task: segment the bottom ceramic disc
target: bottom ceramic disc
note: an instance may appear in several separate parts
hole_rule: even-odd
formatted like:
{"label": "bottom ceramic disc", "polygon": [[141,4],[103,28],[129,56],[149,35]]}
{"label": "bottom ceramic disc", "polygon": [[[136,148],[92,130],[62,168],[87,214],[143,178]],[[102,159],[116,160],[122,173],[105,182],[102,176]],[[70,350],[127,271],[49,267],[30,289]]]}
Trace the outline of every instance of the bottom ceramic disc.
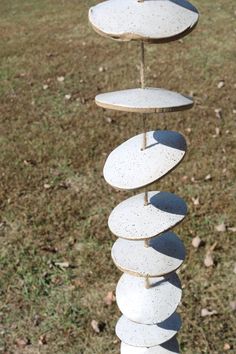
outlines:
{"label": "bottom ceramic disc", "polygon": [[167,342],[177,334],[181,327],[181,320],[180,316],[176,313],[175,313],[166,320],[161,323],[153,325],[145,325],[136,323],[129,320],[124,316],[120,318],[116,326],[116,333],[119,339],[126,344],[135,347],[141,347],[148,348],[157,346]]}
{"label": "bottom ceramic disc", "polygon": [[135,347],[128,345],[124,343],[121,343],[121,354],[179,354],[179,346],[176,337],[174,337],[174,338],[167,342],[161,345],[149,348]]}

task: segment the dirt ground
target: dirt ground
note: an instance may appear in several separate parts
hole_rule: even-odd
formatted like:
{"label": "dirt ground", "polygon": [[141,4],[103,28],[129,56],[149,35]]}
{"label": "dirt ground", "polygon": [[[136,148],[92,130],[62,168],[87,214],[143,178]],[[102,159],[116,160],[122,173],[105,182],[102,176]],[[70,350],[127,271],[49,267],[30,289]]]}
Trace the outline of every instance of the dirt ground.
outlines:
{"label": "dirt ground", "polygon": [[[0,192],[0,353],[9,354],[49,353],[54,354],[119,354],[119,343],[114,332],[115,324],[120,315],[115,302],[109,304],[104,300],[109,292],[114,292],[120,273],[111,261],[110,250],[115,238],[108,230],[107,219],[112,208],[133,193],[116,192],[103,181],[102,168],[107,155],[120,143],[142,131],[140,115],[102,110],[94,104],[96,93],[139,86],[139,46],[135,43],[117,43],[98,36],[88,25],[87,14],[89,7],[99,1],[91,0],[0,0],[0,6]],[[162,87],[193,95],[196,103],[191,111],[161,115],[151,114],[148,119],[148,129],[168,129],[183,132],[188,142],[188,156],[178,168],[150,189],[174,192],[185,199],[189,206],[189,216],[176,230],[186,245],[188,257],[179,274],[185,291],[179,311],[183,319],[183,327],[179,335],[182,353],[191,354],[209,354],[236,353],[235,332],[236,271],[235,246],[236,209],[235,168],[236,78],[235,74],[236,6],[233,0],[206,1],[194,0],[201,13],[201,18],[198,28],[183,40],[161,45],[146,45],[148,86]],[[212,246],[214,266],[206,267],[203,260]],[[192,246],[192,239],[197,236],[201,238],[203,245],[196,249]],[[98,321],[101,333],[95,333],[90,321]],[[212,315],[202,316],[206,310]]]}

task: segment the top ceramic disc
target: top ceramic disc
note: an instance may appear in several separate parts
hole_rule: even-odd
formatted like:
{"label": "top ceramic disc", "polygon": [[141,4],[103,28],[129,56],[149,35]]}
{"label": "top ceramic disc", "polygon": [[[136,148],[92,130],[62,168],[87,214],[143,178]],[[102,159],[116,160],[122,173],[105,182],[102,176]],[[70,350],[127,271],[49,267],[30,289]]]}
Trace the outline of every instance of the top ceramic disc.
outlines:
{"label": "top ceramic disc", "polygon": [[180,133],[172,131],[162,130],[164,131],[152,131],[147,133],[146,136],[147,145],[146,149],[142,150],[143,142],[143,134],[138,135],[130,139],[119,146],[111,152],[106,161],[103,172],[104,173],[104,177],[108,184],[118,189],[129,190],[138,189],[153,183],[172,171],[181,162],[185,155],[187,148],[185,139]]}
{"label": "top ceramic disc", "polygon": [[89,14],[89,20],[95,31],[104,36],[117,40],[126,41],[135,40],[139,40],[156,43],[161,42],[168,42],[183,37],[192,31],[198,22],[199,15],[197,9],[186,0],[146,0],[142,1],[134,0],[109,0],[101,3],[90,9]]}
{"label": "top ceramic disc", "polygon": [[161,345],[149,348],[139,347],[135,347],[128,345],[124,343],[121,343],[121,354],[179,354],[179,346],[176,337],[174,337],[169,341]]}
{"label": "top ceramic disc", "polygon": [[165,321],[161,323],[153,325],[148,325],[140,324],[133,322],[129,320],[124,316],[120,318],[116,326],[116,333],[119,339],[126,344],[131,346],[140,347],[153,347],[165,343],[175,336],[181,327],[181,320],[180,316],[175,312],[172,316]]}
{"label": "top ceramic disc", "polygon": [[163,89],[157,88],[138,88],[136,89],[131,89],[114,92],[105,93],[97,95],[95,100],[97,105],[104,108],[122,111],[125,111],[141,113],[170,112],[183,110],[191,108],[193,105],[193,100],[189,97],[182,95],[178,93]]}

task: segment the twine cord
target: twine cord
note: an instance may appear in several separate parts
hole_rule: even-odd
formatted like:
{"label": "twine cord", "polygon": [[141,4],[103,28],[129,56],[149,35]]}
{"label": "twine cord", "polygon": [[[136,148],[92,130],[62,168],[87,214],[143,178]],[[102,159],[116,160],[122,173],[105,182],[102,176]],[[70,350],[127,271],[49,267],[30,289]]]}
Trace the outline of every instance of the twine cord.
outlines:
{"label": "twine cord", "polygon": [[[145,51],[144,43],[145,42],[141,41],[141,53],[140,72],[140,76],[141,88],[144,89],[145,89]],[[143,115],[143,132],[144,130],[143,139],[143,145],[141,150],[143,151],[146,149],[147,145],[147,137],[146,120],[147,118],[145,112]],[[144,199],[144,205],[147,206],[148,204],[148,192],[147,188],[145,188]],[[150,288],[149,276],[148,278],[148,275],[145,279],[145,288],[148,289]],[[144,245],[147,249],[149,246],[149,240],[147,239],[148,240],[144,240]],[[138,2],[144,2],[144,0],[138,0]]]}
{"label": "twine cord", "polygon": [[149,277],[146,277],[145,280],[145,287],[146,289],[150,289],[150,286]]}
{"label": "twine cord", "polygon": [[144,242],[145,247],[148,248],[149,246],[149,240],[147,238]]}
{"label": "twine cord", "polygon": [[[141,55],[140,70],[140,74],[141,88],[144,89],[145,87],[145,50],[143,40],[141,43]],[[144,112],[143,117],[143,127],[144,131],[143,138],[143,145],[142,150],[145,150],[147,145],[146,122],[146,115]]]}
{"label": "twine cord", "polygon": [[[141,55],[140,70],[140,74],[141,88],[144,89],[145,87],[145,50],[144,43],[145,42],[141,41]],[[144,130],[143,137],[143,142],[142,149],[140,150],[144,151],[146,149],[147,145],[147,137],[146,120],[147,118],[145,112],[143,115],[143,132]],[[148,204],[148,193],[146,189],[145,190],[144,201],[144,205],[147,206]]]}

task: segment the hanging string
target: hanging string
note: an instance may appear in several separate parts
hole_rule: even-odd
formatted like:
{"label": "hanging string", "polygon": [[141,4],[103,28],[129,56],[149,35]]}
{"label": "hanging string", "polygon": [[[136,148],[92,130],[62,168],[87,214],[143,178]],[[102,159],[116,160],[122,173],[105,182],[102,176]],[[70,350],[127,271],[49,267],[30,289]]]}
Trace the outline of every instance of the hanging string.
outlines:
{"label": "hanging string", "polygon": [[149,277],[146,277],[145,280],[145,287],[146,289],[150,289],[150,284]]}
{"label": "hanging string", "polygon": [[[140,70],[140,74],[141,88],[144,89],[145,87],[145,50],[144,43],[145,42],[141,41],[141,55]],[[144,130],[143,136],[143,140],[142,151],[144,151],[146,149],[147,145],[147,138],[146,119],[146,115],[144,112],[143,117],[143,132]],[[145,188],[144,201],[144,205],[147,206],[148,204],[148,193],[146,189]]]}
{"label": "hanging string", "polygon": [[144,241],[144,245],[147,249],[149,246],[149,240],[147,239],[145,240]]}
{"label": "hanging string", "polygon": [[145,42],[141,41],[141,55],[140,72],[141,84],[141,88],[145,88],[145,52],[144,43]]}
{"label": "hanging string", "polygon": [[[145,52],[144,43],[145,42],[141,41],[141,57],[140,70],[140,74],[141,88],[144,89],[145,87]],[[144,112],[143,117],[143,127],[144,131],[143,140],[143,145],[142,150],[145,150],[147,145],[146,127],[146,115]]]}
{"label": "hanging string", "polygon": [[[145,87],[145,50],[144,43],[145,42],[141,41],[141,57],[140,70],[140,74],[141,88],[144,89]],[[147,146],[147,138],[146,119],[146,115],[144,112],[143,117],[143,132],[144,130],[143,139],[143,144],[142,148],[143,152],[146,148]],[[147,188],[145,188],[144,199],[144,205],[147,206],[148,204],[148,192]],[[148,289],[150,288],[149,276],[148,278],[148,275],[145,279],[145,288]],[[148,240],[144,240],[144,245],[147,249],[149,246],[149,240],[147,239]],[[138,0],[139,2],[143,2],[145,0]]]}

